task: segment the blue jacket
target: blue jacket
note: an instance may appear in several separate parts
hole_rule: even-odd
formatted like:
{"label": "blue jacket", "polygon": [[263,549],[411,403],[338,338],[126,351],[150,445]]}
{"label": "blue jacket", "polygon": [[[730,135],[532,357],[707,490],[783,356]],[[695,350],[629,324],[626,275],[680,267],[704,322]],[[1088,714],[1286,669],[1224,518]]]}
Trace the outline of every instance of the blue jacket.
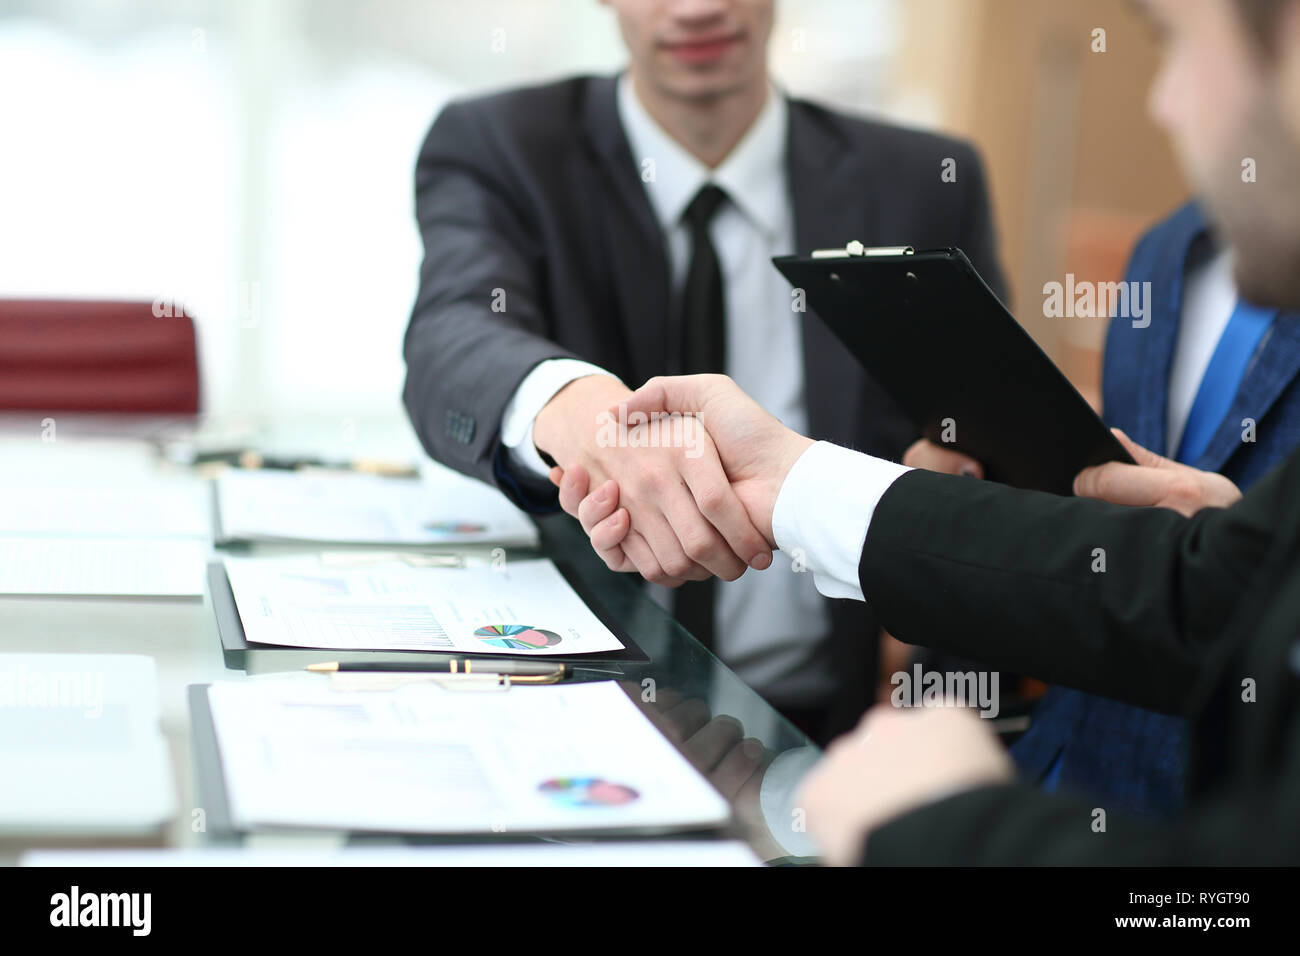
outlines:
{"label": "blue jacket", "polygon": [[[1109,810],[1155,816],[1166,815],[1182,803],[1186,770],[1187,729],[1183,720],[1068,689],[1053,687],[1036,707],[1031,728],[1011,749],[1023,773],[1039,780],[1060,756],[1059,787],[1087,793]],[[1125,280],[1151,282],[1149,327],[1135,329],[1131,318],[1115,317],[1110,324],[1103,364],[1103,418],[1145,447],[1172,457],[1166,433],[1168,393],[1189,251],[1209,229],[1197,205],[1189,203],[1143,236],[1132,254]],[[1300,313],[1281,313],[1264,338],[1229,411],[1195,467],[1225,474],[1245,490],[1300,444]],[[1256,422],[1254,442],[1243,441],[1243,418]]]}

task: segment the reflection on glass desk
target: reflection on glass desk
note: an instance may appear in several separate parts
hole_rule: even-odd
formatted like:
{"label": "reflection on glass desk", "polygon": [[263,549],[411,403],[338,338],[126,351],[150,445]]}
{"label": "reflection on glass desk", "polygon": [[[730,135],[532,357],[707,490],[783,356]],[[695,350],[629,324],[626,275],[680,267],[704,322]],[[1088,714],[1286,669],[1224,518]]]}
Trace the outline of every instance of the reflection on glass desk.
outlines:
{"label": "reflection on glass desk", "polygon": [[[618,665],[624,687],[651,720],[731,802],[743,835],[764,859],[812,856],[814,852],[803,829],[803,813],[795,804],[795,794],[804,776],[821,754],[815,745],[704,647],[647,595],[635,576],[610,572],[595,554],[577,523],[563,515],[539,519],[544,554],[571,567],[589,590],[602,611],[623,628],[651,659],[647,664]],[[587,672],[579,668],[575,675],[581,679]]]}

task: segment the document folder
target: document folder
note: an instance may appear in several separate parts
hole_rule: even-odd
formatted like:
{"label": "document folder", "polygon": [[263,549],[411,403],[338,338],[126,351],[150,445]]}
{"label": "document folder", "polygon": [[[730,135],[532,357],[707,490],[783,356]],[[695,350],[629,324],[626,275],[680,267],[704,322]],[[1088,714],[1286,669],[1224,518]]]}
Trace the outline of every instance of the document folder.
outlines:
{"label": "document folder", "polygon": [[[545,833],[590,838],[681,835],[718,836],[734,833],[731,806],[674,745],[639,715],[609,710],[612,726],[635,731],[627,741],[620,730],[603,731],[628,745],[606,742],[600,753],[574,752],[565,734],[531,761],[519,742],[493,737],[491,744],[471,742],[475,713],[481,719],[495,708],[519,704],[525,713],[547,713],[547,693],[611,696],[632,708],[618,688],[588,684],[543,688],[511,688],[499,693],[450,692],[448,717],[461,712],[466,719],[449,724],[429,721],[430,701],[386,692],[339,692],[338,714],[326,714],[333,691],[313,680],[293,682],[295,690],[271,692],[284,697],[283,706],[302,712],[285,717],[294,727],[253,712],[246,723],[266,731],[254,742],[226,716],[226,742],[214,693],[230,684],[190,685],[188,692],[198,796],[205,811],[205,832],[218,839],[241,833],[321,830],[379,837],[399,835],[412,842],[528,840]],[[552,725],[515,720],[516,708],[501,715],[523,737],[549,734]],[[354,732],[372,716],[391,712],[401,731]],[[556,767],[585,764],[610,767],[608,780],[583,775],[567,776]],[[577,723],[597,742],[605,725],[581,712],[570,717],[569,730]],[[272,685],[239,683],[240,697],[261,696]],[[335,739],[330,719],[346,719],[342,739]],[[321,795],[319,800],[295,795],[294,789]],[[569,704],[548,708],[559,717]],[[300,740],[309,753],[287,746]],[[321,779],[338,784],[320,790]],[[337,792],[355,785],[359,794]],[[314,753],[324,739],[328,751]],[[318,729],[304,733],[303,722]]]}
{"label": "document folder", "polygon": [[[247,640],[224,564],[212,561],[207,570],[208,586],[226,668],[256,673],[306,668],[310,664],[325,661],[348,663],[378,662],[412,664],[426,662],[432,667],[468,657],[485,661],[513,659],[513,654],[444,654],[432,651],[346,650],[281,646],[251,643]],[[649,658],[607,612],[580,579],[560,563],[559,569],[582,600],[623,645],[623,649],[580,655],[551,655],[544,658],[547,663],[568,663],[577,667],[597,667],[607,673],[618,674],[617,665],[625,663],[647,663]]]}

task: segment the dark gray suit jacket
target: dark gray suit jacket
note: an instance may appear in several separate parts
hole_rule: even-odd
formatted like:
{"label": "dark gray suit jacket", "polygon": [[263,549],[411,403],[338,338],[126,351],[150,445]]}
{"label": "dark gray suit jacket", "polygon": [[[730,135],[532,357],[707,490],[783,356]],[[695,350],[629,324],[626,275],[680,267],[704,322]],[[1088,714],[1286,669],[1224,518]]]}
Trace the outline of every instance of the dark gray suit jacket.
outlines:
{"label": "dark gray suit jacket", "polygon": [[[527,372],[546,358],[576,357],[599,364],[634,387],[654,375],[675,373],[680,331],[674,322],[665,242],[618,118],[615,77],[582,77],[450,104],[440,113],[422,148],[416,171],[417,214],[425,248],[419,291],[405,342],[405,405],[428,454],[451,467],[494,484],[529,511],[554,508],[551,488],[517,480],[505,466],[498,430],[505,407]],[[975,150],[956,140],[838,114],[804,101],[791,100],[787,160],[798,253],[860,240],[867,245],[960,246],[996,292],[1003,293],[983,172]],[[811,435],[895,460],[915,436],[913,427],[818,317],[809,312],[802,317],[807,403]],[[832,602],[835,630],[846,636],[844,665],[862,698],[848,703],[846,713],[859,713],[869,691],[872,617],[862,604]],[[942,181],[943,161],[956,160],[956,182]]]}

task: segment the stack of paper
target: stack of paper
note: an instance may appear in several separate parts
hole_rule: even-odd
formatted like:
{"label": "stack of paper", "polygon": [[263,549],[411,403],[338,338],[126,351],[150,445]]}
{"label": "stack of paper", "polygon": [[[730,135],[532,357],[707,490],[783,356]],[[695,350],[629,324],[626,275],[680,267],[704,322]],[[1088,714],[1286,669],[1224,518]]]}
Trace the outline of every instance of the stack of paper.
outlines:
{"label": "stack of paper", "polygon": [[497,490],[443,468],[422,479],[392,478],[365,474],[232,469],[219,476],[216,486],[221,541],[298,541],[355,544],[407,545],[486,544],[532,547],[537,544],[537,531],[531,520]]}
{"label": "stack of paper", "polygon": [[281,678],[211,685],[208,694],[232,823],[238,828],[291,827],[414,833],[514,833],[712,827],[729,819],[728,804],[656,730],[615,682],[513,688],[492,692],[451,691],[427,682],[381,692],[334,691],[327,683]]}
{"label": "stack of paper", "polygon": [[142,538],[124,539],[41,536],[28,537],[0,535],[0,593],[20,595],[184,598],[201,596],[207,547],[204,541],[180,538]]}
{"label": "stack of paper", "polygon": [[763,865],[751,849],[742,842],[731,840],[666,840],[614,841],[576,845],[554,843],[456,845],[450,846],[343,847],[333,850],[224,848],[185,850],[50,850],[27,853],[20,859],[21,866],[74,868],[135,866],[152,867],[319,867],[323,866],[406,867],[754,867]]}
{"label": "stack of paper", "polygon": [[580,654],[621,650],[624,646],[576,594],[551,561],[543,559],[469,563],[462,567],[414,567],[400,559],[348,567],[325,555],[312,557],[258,558],[226,557],[225,567],[248,643],[344,650],[384,650],[540,656]]}
{"label": "stack of paper", "polygon": [[0,594],[160,597],[197,597],[203,594],[204,567],[209,548],[209,502],[202,481],[143,478],[112,482],[57,483],[7,488],[0,504]]}
{"label": "stack of paper", "polygon": [[128,655],[0,654],[0,835],[142,835],[155,833],[174,813],[173,781],[167,746],[160,729],[156,670],[152,658]]}

